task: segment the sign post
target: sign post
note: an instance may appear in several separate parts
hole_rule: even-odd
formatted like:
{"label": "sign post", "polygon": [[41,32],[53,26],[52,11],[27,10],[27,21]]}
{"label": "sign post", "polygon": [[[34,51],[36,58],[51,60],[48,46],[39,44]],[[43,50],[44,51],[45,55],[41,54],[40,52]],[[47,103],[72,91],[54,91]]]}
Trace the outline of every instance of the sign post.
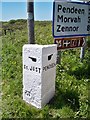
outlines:
{"label": "sign post", "polygon": [[83,47],[81,47],[80,59],[81,63],[82,62],[85,54],[85,46]]}
{"label": "sign post", "polygon": [[[80,58],[83,59],[84,54],[84,50],[86,42],[85,38],[86,36],[90,36],[90,3],[86,2],[88,3],[80,2],[72,2],[71,0],[67,0],[63,1],[55,0],[53,4],[53,36],[55,40],[54,42],[56,43],[58,48],[56,48],[60,51],[58,51],[58,55],[59,57],[59,52],[61,53],[61,50],[64,49],[72,48],[81,47],[81,51]],[[59,58],[58,60],[60,60]]]}
{"label": "sign post", "polygon": [[34,32],[34,0],[32,0],[32,2],[29,1],[31,0],[27,0],[27,8],[28,18],[27,23],[28,21],[28,43],[30,44],[34,44],[35,43]]}
{"label": "sign post", "polygon": [[58,51],[57,56],[57,64],[60,64],[61,62],[61,51],[62,50]]}

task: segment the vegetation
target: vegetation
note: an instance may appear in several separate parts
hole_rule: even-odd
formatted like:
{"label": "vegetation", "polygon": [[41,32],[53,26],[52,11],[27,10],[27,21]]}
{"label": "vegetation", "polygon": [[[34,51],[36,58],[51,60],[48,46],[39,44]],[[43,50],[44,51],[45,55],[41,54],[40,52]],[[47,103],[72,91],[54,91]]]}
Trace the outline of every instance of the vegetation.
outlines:
{"label": "vegetation", "polygon": [[[27,119],[34,118],[46,118],[46,120],[50,118],[67,118],[71,119],[76,118],[80,119],[81,118],[89,118],[90,116],[89,111],[90,113],[89,104],[90,104],[89,99],[89,91],[90,71],[90,51],[88,51],[88,48],[86,48],[85,57],[82,64],[80,61],[80,57],[79,59],[80,53],[80,48],[62,51],[61,58],[61,64],[57,65],[56,76],[56,92],[54,98],[44,107],[40,110],[39,110],[32,106],[26,103],[22,100],[22,46],[27,43],[28,39],[27,36],[27,25],[26,20],[17,20],[15,21],[11,21],[1,24],[3,25],[2,30],[7,26],[7,29],[13,29],[13,31],[10,35],[10,32],[8,31],[0,37],[0,44],[2,44],[2,82],[1,80],[2,90],[1,94],[2,96],[2,103],[0,103],[0,105],[2,109],[2,118],[29,118]],[[42,22],[39,21],[35,22],[35,39],[37,44],[52,44],[54,40],[53,41],[52,32],[52,23],[50,22],[44,21]],[[1,62],[1,58],[0,56],[0,60]],[[1,71],[1,66],[0,69]],[[1,42],[2,39],[2,43]]]}

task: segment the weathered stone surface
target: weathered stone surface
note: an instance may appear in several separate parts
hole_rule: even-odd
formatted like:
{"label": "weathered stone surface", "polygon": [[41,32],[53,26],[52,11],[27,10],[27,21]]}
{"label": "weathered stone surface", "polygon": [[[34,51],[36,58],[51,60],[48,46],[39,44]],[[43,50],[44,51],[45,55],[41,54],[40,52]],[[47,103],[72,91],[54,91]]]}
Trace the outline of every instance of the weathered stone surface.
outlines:
{"label": "weathered stone surface", "polygon": [[24,100],[29,103],[33,105],[38,108],[42,108],[45,104],[47,104],[54,95],[55,93],[55,83],[56,69],[56,65],[57,49],[57,45],[39,45],[33,44],[35,45],[27,44],[23,46],[23,100]]}

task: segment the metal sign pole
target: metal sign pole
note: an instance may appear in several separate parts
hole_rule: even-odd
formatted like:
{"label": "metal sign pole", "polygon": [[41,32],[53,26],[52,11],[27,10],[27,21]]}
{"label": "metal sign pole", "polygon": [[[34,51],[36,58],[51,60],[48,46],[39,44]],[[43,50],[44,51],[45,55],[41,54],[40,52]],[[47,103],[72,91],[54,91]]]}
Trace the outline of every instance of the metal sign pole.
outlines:
{"label": "metal sign pole", "polygon": [[83,47],[81,47],[80,59],[81,62],[83,62],[83,60],[85,52],[85,48]]}
{"label": "metal sign pole", "polygon": [[35,43],[34,32],[34,0],[32,0],[32,2],[29,1],[31,0],[27,0],[27,9],[28,17],[27,21],[28,27],[28,43],[30,44],[34,44]]}
{"label": "metal sign pole", "polygon": [[[81,47],[80,60],[82,63],[85,55],[85,47],[87,46],[82,46],[84,47]],[[86,42],[86,38],[82,38],[85,39],[85,43]]]}
{"label": "metal sign pole", "polygon": [[[85,55],[85,46],[83,47],[81,47],[80,58],[80,60],[82,63]],[[86,42],[86,38],[82,38],[85,39]],[[84,0],[82,1],[85,2]],[[89,2],[89,1],[88,0],[88,2]]]}
{"label": "metal sign pole", "polygon": [[58,51],[57,56],[57,64],[61,64],[61,51]]}
{"label": "metal sign pole", "polygon": [[[58,51],[57,56],[57,64],[61,64],[61,51],[62,50]],[[70,0],[61,0],[64,1],[72,1]],[[56,1],[58,0],[54,0]]]}

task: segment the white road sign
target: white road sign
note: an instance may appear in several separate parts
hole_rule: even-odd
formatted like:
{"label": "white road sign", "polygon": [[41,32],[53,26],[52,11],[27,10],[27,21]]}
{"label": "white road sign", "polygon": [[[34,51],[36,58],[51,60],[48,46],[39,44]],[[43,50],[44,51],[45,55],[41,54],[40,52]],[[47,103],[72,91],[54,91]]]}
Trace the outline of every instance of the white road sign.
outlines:
{"label": "white road sign", "polygon": [[90,36],[90,5],[89,3],[75,2],[64,2],[56,1],[55,3],[54,1],[53,8],[53,34],[54,38],[66,37],[79,36]]}

